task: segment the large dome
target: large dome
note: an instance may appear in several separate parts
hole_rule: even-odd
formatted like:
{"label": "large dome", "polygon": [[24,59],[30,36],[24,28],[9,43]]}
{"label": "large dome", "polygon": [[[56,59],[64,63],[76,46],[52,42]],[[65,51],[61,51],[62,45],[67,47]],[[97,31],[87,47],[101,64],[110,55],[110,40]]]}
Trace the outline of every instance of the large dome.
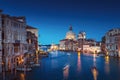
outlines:
{"label": "large dome", "polygon": [[66,34],[66,39],[71,39],[75,40],[76,38],[74,32],[73,33],[72,28],[71,26],[69,30]]}

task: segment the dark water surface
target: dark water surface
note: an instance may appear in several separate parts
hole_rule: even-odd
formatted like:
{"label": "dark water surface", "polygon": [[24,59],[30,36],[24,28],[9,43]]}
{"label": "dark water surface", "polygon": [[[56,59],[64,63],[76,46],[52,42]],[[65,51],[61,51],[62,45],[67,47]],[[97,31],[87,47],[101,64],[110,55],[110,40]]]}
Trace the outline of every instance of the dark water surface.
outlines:
{"label": "dark water surface", "polygon": [[18,79],[21,80],[120,80],[120,59],[106,57],[102,57],[93,55],[87,55],[89,54],[84,55],[79,53],[67,52],[51,52],[53,53],[49,54],[49,57],[44,58],[41,60],[40,61],[40,67],[34,67],[32,71],[30,72],[26,72],[26,76],[24,73],[18,73],[16,74]]}

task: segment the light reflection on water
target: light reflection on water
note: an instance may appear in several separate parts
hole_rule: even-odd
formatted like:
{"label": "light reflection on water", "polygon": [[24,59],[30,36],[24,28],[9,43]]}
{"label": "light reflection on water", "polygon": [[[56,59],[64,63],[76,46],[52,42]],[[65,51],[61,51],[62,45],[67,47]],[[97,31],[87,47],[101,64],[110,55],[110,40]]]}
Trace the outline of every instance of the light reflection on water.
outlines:
{"label": "light reflection on water", "polygon": [[96,65],[96,61],[97,55],[95,54],[93,54],[93,67],[91,69],[93,76],[94,80],[97,80],[98,72]]}
{"label": "light reflection on water", "polygon": [[110,70],[109,63],[109,56],[105,56],[105,71],[108,75]]}
{"label": "light reflection on water", "polygon": [[54,58],[52,61],[51,59],[51,67],[53,68],[57,68],[58,66],[58,60],[57,62]]}
{"label": "light reflection on water", "polygon": [[96,66],[96,54],[93,54],[93,66]]}
{"label": "light reflection on water", "polygon": [[25,78],[25,74],[23,73],[18,74],[20,75],[20,80],[27,80]]}
{"label": "light reflection on water", "polygon": [[62,80],[67,80],[69,75],[69,65],[66,65],[63,69],[63,75],[64,79]]}
{"label": "light reflection on water", "polygon": [[[25,76],[24,73],[18,75],[20,79],[21,80],[120,80],[120,75],[119,77],[120,71],[120,61],[115,58],[107,57],[101,57],[91,54],[84,54],[86,55],[79,53],[58,52],[56,55],[56,52],[54,52],[48,57],[42,59],[41,62],[41,66],[39,67],[33,67],[33,69],[28,75],[28,71]],[[47,76],[49,77],[46,77]],[[114,76],[116,77],[113,77]]]}
{"label": "light reflection on water", "polygon": [[93,67],[92,70],[92,72],[94,80],[97,80],[98,72],[97,68],[95,67]]}
{"label": "light reflection on water", "polygon": [[78,56],[77,65],[77,71],[80,72],[81,68],[81,61],[80,56],[81,58],[80,53],[81,52],[78,52]]}

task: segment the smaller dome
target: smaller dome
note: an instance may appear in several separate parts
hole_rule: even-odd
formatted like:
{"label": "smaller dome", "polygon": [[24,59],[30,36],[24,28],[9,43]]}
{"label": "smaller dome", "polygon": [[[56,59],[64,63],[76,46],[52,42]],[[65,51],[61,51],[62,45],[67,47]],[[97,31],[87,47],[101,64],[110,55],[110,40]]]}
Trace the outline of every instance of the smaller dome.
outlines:
{"label": "smaller dome", "polygon": [[86,37],[86,33],[84,32],[79,32],[78,37],[78,39],[85,39]]}

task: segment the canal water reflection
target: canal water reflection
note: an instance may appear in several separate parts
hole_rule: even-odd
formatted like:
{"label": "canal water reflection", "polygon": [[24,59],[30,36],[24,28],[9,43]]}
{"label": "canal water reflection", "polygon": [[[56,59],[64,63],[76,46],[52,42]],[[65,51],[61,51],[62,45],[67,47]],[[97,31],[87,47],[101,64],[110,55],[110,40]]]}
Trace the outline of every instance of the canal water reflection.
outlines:
{"label": "canal water reflection", "polygon": [[105,59],[105,70],[106,74],[109,74],[110,69],[109,64],[109,56],[106,56]]}
{"label": "canal water reflection", "polygon": [[25,80],[25,74],[24,73],[20,73],[20,80]]}
{"label": "canal water reflection", "polygon": [[67,80],[68,79],[69,73],[69,65],[66,65],[63,69],[63,76],[64,78],[62,79]]}
{"label": "canal water reflection", "polygon": [[93,54],[93,67],[91,69],[93,76],[94,80],[97,80],[98,72],[96,65],[96,59],[97,55],[95,54]]}
{"label": "canal water reflection", "polygon": [[[106,56],[108,57],[102,57],[95,55],[85,54],[73,52],[63,52],[57,51],[59,52],[54,52],[50,53],[48,57],[44,58],[41,58],[43,59],[38,62],[40,62],[40,66],[38,67],[33,67],[31,72],[26,72],[24,75],[24,72],[16,72],[16,74],[12,76],[17,76],[18,80],[120,80],[120,75],[119,77],[120,71],[120,59],[115,58],[111,57],[113,58]],[[7,78],[6,80],[12,80]],[[7,77],[9,76],[8,74]]]}
{"label": "canal water reflection", "polygon": [[81,68],[81,61],[80,56],[81,58],[80,53],[81,52],[78,52],[78,56],[77,65],[77,71],[80,72]]}

